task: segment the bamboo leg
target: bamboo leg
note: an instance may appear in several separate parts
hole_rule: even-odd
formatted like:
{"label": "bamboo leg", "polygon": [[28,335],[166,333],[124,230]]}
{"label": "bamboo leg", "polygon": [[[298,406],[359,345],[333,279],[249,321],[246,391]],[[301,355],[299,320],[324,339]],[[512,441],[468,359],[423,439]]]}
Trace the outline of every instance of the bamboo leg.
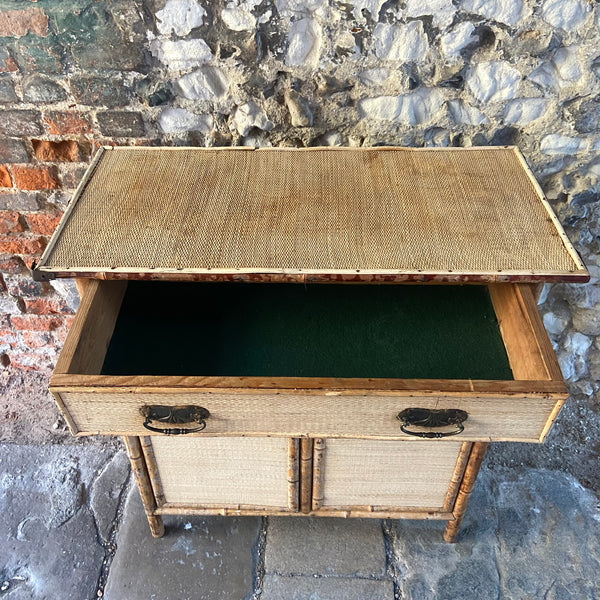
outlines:
{"label": "bamboo leg", "polygon": [[313,489],[312,508],[314,511],[319,510],[322,506],[324,494],[323,487],[323,458],[325,447],[325,440],[318,438],[314,440],[313,455],[313,481],[312,485]]}
{"label": "bamboo leg", "polygon": [[307,438],[301,438],[300,443],[300,511],[303,513],[310,513],[312,506],[312,471],[313,449],[313,439]]}
{"label": "bamboo leg", "polygon": [[288,482],[288,507],[291,511],[296,512],[299,510],[300,481],[299,454],[299,448],[300,444],[298,438],[290,438],[288,444],[288,468],[287,472]]}
{"label": "bamboo leg", "polygon": [[153,537],[162,537],[164,534],[164,527],[162,517],[156,515],[154,512],[157,507],[156,500],[152,488],[149,473],[143,455],[139,438],[134,436],[124,436],[124,441],[142,501]]}
{"label": "bamboo leg", "polygon": [[469,499],[475,484],[477,476],[485,454],[488,444],[487,442],[474,442],[457,496],[453,511],[454,521],[448,521],[444,534],[444,541],[451,543],[455,543],[468,503]]}

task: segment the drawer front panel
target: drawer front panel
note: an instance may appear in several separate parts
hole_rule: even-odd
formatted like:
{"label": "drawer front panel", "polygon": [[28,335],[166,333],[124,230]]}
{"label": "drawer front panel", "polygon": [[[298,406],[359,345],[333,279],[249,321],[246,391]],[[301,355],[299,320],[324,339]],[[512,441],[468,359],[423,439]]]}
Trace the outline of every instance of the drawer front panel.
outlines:
{"label": "drawer front panel", "polygon": [[407,509],[414,508],[443,510],[451,479],[456,467],[461,444],[454,442],[441,445],[430,441],[417,444],[407,444],[391,441],[329,439],[324,441],[322,461],[320,509],[327,509],[361,507],[369,506],[381,510],[386,508]]}
{"label": "drawer front panel", "polygon": [[115,391],[69,391],[52,389],[75,434],[89,434],[148,435],[140,411],[143,406],[156,404],[173,406],[191,404],[205,407],[210,413],[205,430],[195,436],[226,435],[273,435],[295,437],[341,437],[397,439],[418,439],[401,432],[397,414],[408,407],[448,409],[457,408],[469,413],[463,433],[456,437],[439,439],[435,443],[463,440],[478,441],[540,441],[545,433],[547,424],[555,415],[564,400],[545,396],[486,396],[468,397],[454,396],[360,395],[301,393],[192,393],[175,390],[171,393],[134,391],[130,393]]}
{"label": "drawer front panel", "polygon": [[284,438],[207,438],[179,439],[163,436],[153,436],[152,447],[164,499],[167,504],[220,506],[246,506],[273,507],[287,511],[289,502],[288,465],[288,440]]}

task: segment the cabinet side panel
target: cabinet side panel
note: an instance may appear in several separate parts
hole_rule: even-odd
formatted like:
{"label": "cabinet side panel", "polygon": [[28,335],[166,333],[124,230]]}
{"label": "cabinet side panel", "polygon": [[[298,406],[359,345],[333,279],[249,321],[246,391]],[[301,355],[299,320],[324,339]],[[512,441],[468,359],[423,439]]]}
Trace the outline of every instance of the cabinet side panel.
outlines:
{"label": "cabinet side panel", "polygon": [[453,442],[441,444],[435,441],[425,441],[409,444],[401,442],[384,441],[327,439],[322,462],[324,466],[322,508],[333,507],[363,506],[405,508],[423,508],[442,509],[462,444]]}
{"label": "cabinet side panel", "polygon": [[289,463],[288,438],[207,438],[177,439],[160,436],[152,436],[152,445],[166,502],[171,504],[194,505],[220,505],[234,507],[240,505],[270,506],[288,509],[288,469]]}

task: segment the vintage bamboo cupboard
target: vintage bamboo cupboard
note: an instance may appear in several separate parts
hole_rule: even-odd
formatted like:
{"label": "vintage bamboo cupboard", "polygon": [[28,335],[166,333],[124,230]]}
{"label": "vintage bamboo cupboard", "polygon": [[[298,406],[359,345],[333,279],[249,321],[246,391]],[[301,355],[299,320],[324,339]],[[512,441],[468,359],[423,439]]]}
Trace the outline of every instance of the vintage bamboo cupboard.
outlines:
{"label": "vintage bamboo cupboard", "polygon": [[516,147],[458,149],[336,148],[287,149],[103,148],[96,156],[34,273],[36,278],[75,277],[89,282],[50,383],[51,390],[74,435],[123,435],[153,535],[163,535],[162,514],[378,517],[447,520],[445,540],[455,539],[488,442],[542,442],[567,396],[556,358],[537,311],[534,284],[547,281],[587,281],[588,275]]}

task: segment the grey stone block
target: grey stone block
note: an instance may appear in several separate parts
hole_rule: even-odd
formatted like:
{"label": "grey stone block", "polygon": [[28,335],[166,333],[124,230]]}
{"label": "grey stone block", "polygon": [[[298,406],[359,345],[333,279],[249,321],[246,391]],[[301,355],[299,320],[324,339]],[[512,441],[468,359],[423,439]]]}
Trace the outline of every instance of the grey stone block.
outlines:
{"label": "grey stone block", "polygon": [[127,481],[130,471],[129,461],[125,452],[118,452],[106,466],[95,481],[90,493],[90,505],[96,519],[99,534],[104,542],[108,541],[115,524],[115,518],[126,481]]}
{"label": "grey stone block", "polygon": [[38,135],[44,132],[40,122],[40,112],[33,110],[5,110],[0,113],[0,134],[18,137],[32,135]]}
{"label": "grey stone block", "polygon": [[592,600],[600,586],[600,566],[598,558],[600,551],[600,513],[595,496],[569,475],[540,469],[499,469],[493,472],[482,470],[471,499],[457,544],[448,544],[442,541],[443,524],[412,521],[396,521],[393,528],[395,565],[401,598],[479,600],[483,598],[576,598],[580,600]]}
{"label": "grey stone block", "polygon": [[143,137],[145,133],[144,123],[141,114],[136,112],[114,111],[98,112],[97,117],[100,129],[103,135],[118,137]]}
{"label": "grey stone block", "polygon": [[392,581],[385,581],[351,578],[330,577],[318,578],[307,576],[298,576],[290,577],[268,574],[264,580],[263,591],[259,599],[263,600],[394,600],[394,590]]}
{"label": "grey stone block", "polygon": [[261,518],[197,517],[165,517],[166,532],[164,538],[152,539],[137,488],[133,487],[127,501],[123,521],[116,538],[117,550],[112,563],[104,593],[105,600],[147,600],[154,597],[163,600],[181,600],[188,597],[197,600],[241,600],[251,596],[254,590],[254,548],[257,542],[261,526]]}
{"label": "grey stone block", "polygon": [[111,456],[110,451],[89,447],[47,445],[43,446],[19,446],[11,444],[0,444],[0,565],[2,598],[8,600],[85,600],[96,596],[98,579],[102,568],[105,552],[98,539],[94,517],[86,501],[86,491],[92,484],[97,473]]}
{"label": "grey stone block", "polygon": [[9,78],[3,77],[0,80],[0,103],[11,103],[19,101],[16,95],[13,82]]}
{"label": "grey stone block", "polygon": [[130,93],[128,88],[124,87],[123,82],[120,78],[109,78],[84,75],[73,77],[70,82],[71,89],[78,103],[98,107],[104,106],[110,108],[118,107],[128,105],[130,98]]}
{"label": "grey stone block", "polygon": [[25,163],[29,161],[29,154],[23,141],[15,139],[5,138],[0,140],[0,163]]}
{"label": "grey stone block", "polygon": [[386,573],[386,560],[381,521],[376,519],[297,518],[272,517],[268,520],[265,565],[266,572],[284,575],[338,575],[345,576],[380,577]]}
{"label": "grey stone block", "polygon": [[66,99],[67,95],[65,89],[52,79],[43,75],[35,74],[25,78],[23,82],[23,97],[26,102],[35,103],[46,103],[59,102]]}

